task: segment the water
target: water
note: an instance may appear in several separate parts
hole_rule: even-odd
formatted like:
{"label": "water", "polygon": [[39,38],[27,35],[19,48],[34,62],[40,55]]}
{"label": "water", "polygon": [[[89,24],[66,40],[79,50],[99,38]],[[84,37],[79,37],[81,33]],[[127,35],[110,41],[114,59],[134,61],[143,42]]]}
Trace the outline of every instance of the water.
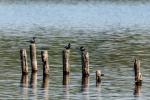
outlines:
{"label": "water", "polygon": [[[8,0],[6,1],[2,0],[0,3],[0,71],[0,99],[5,99],[57,99],[67,100],[71,99],[76,100],[80,99],[85,100],[108,100],[108,98],[111,100],[130,99],[137,100],[149,99],[150,88],[149,83],[150,79],[149,68],[150,63],[149,60],[150,56],[149,52],[150,46],[150,16],[150,5],[149,1],[117,1],[107,2],[95,0],[96,1],[80,1],[74,2],[70,0],[66,1],[49,1],[51,0],[43,1],[23,1],[21,2],[16,0],[12,1]],[[27,87],[21,87],[21,69],[19,55],[20,48],[26,48],[29,55],[29,43],[24,41],[31,39],[32,36],[37,36],[37,55],[39,71],[35,83],[31,83],[31,74],[28,75]],[[62,59],[61,52],[63,48],[69,41],[72,45],[71,54],[71,73],[69,85],[65,86],[62,85]],[[80,46],[84,46],[88,49],[90,56],[90,74],[89,83],[84,89],[82,85],[81,68],[81,64],[79,48]],[[139,96],[135,95],[134,94],[135,85],[134,84],[133,61],[135,57],[139,58],[141,61],[141,68],[143,75],[143,84]],[[46,88],[42,87],[43,82],[42,75],[42,67],[40,55],[40,50],[48,50],[49,54],[50,72],[49,82]],[[95,71],[99,69],[106,75],[102,78],[102,82],[99,87],[96,87],[95,78]]]}

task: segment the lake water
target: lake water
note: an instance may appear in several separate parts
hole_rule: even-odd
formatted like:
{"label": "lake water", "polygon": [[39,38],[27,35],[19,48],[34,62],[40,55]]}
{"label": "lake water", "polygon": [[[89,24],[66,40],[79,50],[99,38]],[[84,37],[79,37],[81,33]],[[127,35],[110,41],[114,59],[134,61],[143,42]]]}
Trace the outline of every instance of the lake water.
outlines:
{"label": "lake water", "polygon": [[[30,99],[34,100],[38,99],[53,100],[80,100],[78,99],[87,100],[145,100],[150,98],[150,77],[150,51],[150,1],[145,1],[117,1],[107,2],[95,0],[80,1],[62,0],[52,1],[48,0],[43,1],[27,0],[22,1],[14,0],[1,0],[0,3],[0,99]],[[22,48],[26,48],[28,52],[29,67],[30,66],[29,53],[29,43],[24,41],[30,40],[33,36],[37,36],[37,43],[36,41],[38,66],[39,70],[36,77],[33,81],[30,72],[27,78],[26,84],[21,84],[21,71],[19,51]],[[71,55],[71,70],[70,81],[67,86],[62,85],[63,76],[62,75],[62,57],[61,53],[65,45],[70,42],[72,44]],[[81,62],[79,48],[81,45],[88,49],[90,57],[90,72],[89,83],[84,86],[82,85]],[[139,89],[139,93],[135,94],[133,64],[134,58],[139,58],[141,61],[141,69],[143,76],[143,84]],[[40,54],[40,50],[48,50],[49,54],[50,72],[50,77],[48,78],[47,85],[43,85],[42,66]],[[96,88],[95,75],[95,71],[99,69],[106,75],[102,77],[102,83]]]}

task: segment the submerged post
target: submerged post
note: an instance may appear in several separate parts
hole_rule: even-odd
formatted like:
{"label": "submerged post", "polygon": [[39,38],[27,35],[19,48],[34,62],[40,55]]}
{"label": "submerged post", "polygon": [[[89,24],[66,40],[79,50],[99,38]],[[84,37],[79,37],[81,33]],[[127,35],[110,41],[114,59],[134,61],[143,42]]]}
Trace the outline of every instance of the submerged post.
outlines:
{"label": "submerged post", "polygon": [[81,54],[82,66],[82,77],[89,76],[89,54],[85,48],[84,47],[80,47]]}
{"label": "submerged post", "polygon": [[140,60],[135,59],[134,64],[135,78],[135,83],[137,83],[141,84],[142,82],[142,75],[140,69]]}
{"label": "submerged post", "polygon": [[30,48],[30,56],[31,62],[32,72],[37,72],[38,69],[37,66],[36,51],[36,47],[35,43],[31,43]]}
{"label": "submerged post", "polygon": [[21,65],[22,69],[22,74],[28,74],[28,67],[27,56],[26,49],[21,49],[20,52]]}
{"label": "submerged post", "polygon": [[65,48],[62,52],[63,66],[63,75],[69,75],[70,73],[70,50],[71,44],[70,43],[66,46],[65,47]]}
{"label": "submerged post", "polygon": [[43,64],[43,76],[49,75],[49,68],[48,55],[48,51],[44,50],[46,51],[41,51],[41,55]]}

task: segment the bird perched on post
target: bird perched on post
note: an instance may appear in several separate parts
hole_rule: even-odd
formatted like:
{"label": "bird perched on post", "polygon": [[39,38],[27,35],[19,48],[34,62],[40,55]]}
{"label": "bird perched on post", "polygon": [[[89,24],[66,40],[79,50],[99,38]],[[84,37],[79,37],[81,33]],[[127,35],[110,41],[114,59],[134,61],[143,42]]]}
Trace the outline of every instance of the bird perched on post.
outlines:
{"label": "bird perched on post", "polygon": [[82,45],[80,48],[80,51],[85,51],[86,50]]}
{"label": "bird perched on post", "polygon": [[32,40],[27,41],[25,42],[35,43],[35,41],[36,37],[33,37]]}
{"label": "bird perched on post", "polygon": [[64,47],[66,49],[70,49],[71,47],[71,45],[72,44],[68,43],[69,44]]}

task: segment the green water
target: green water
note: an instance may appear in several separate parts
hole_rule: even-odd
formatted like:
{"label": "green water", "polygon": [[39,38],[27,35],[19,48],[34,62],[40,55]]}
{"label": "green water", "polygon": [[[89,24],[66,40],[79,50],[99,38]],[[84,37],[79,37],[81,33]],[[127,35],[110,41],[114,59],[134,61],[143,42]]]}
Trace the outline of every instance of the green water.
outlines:
{"label": "green water", "polygon": [[[0,60],[0,99],[46,99],[59,100],[57,99],[80,100],[78,99],[87,100],[108,100],[108,98],[111,100],[134,99],[132,100],[140,99],[149,99],[149,75],[150,77],[149,60],[150,56],[149,52],[150,48],[150,41],[149,25],[150,21],[149,14],[149,3],[145,4],[141,3],[135,4],[130,3],[125,4],[97,3],[88,3],[84,4],[82,3],[76,4],[52,3],[48,4],[45,0],[44,3],[31,3],[27,4],[21,3],[7,3],[9,4],[1,3],[0,6]],[[66,86],[62,86],[62,56],[61,54],[64,46],[70,42],[72,44],[71,53],[71,70],[70,83]],[[29,43],[24,41],[30,40],[33,36],[37,36],[37,43],[36,41],[38,66],[37,80],[33,81],[36,83],[31,83],[31,75],[29,53]],[[81,61],[79,47],[84,46],[88,50],[90,57],[90,72],[89,83],[85,89],[83,89],[81,71]],[[143,76],[143,84],[139,96],[134,95],[134,81],[133,64],[134,58],[139,58],[141,61],[141,69]],[[19,51],[22,48],[26,48],[28,54],[29,72],[27,84],[27,87],[21,87],[21,71]],[[43,82],[41,58],[40,54],[41,50],[48,50],[50,67],[50,74],[48,86],[45,88],[42,87]],[[95,71],[99,69],[106,75],[102,78],[102,82],[99,87],[96,87],[95,78]]]}

